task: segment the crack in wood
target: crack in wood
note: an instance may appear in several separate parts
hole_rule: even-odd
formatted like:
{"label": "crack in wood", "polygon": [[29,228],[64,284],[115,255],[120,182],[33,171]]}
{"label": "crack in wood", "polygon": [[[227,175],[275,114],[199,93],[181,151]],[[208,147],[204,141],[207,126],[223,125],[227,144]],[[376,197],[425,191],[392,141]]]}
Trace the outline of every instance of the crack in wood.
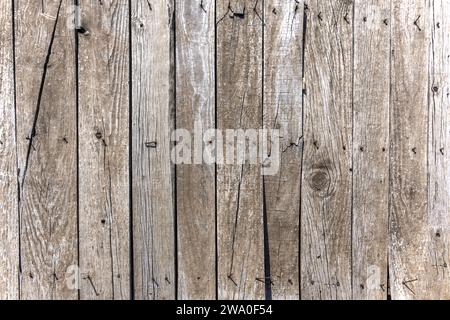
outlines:
{"label": "crack in wood", "polygon": [[30,157],[31,153],[31,149],[35,149],[33,144],[33,140],[36,135],[36,130],[40,111],[42,98],[49,64],[56,33],[61,8],[62,4],[62,0],[60,0],[54,25],[49,45],[47,53],[44,64],[43,70],[38,97],[37,106],[35,112],[30,136],[28,137],[29,142],[23,174],[21,188],[23,189],[29,165]]}

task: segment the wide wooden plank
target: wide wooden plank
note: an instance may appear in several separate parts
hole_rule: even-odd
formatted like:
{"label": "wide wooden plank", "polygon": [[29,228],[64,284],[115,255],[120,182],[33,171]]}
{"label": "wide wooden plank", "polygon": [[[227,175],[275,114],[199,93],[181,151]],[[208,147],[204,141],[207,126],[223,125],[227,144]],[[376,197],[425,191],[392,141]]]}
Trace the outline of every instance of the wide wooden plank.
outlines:
{"label": "wide wooden plank", "polygon": [[131,12],[132,24],[132,94],[133,98],[132,111],[132,173],[134,268],[135,299],[175,299],[175,268],[174,185],[174,172],[170,157],[170,140],[173,127],[174,95],[173,22],[173,0],[148,2],[144,0],[132,2]]}
{"label": "wide wooden plank", "polygon": [[441,241],[439,232],[434,232],[429,219],[427,164],[428,160],[428,103],[432,90],[428,72],[430,60],[430,43],[432,31],[430,21],[430,1],[395,0],[392,4],[392,71],[391,132],[391,174],[390,247],[389,264],[391,295],[393,299],[425,299],[445,297],[444,293],[448,290],[448,282],[443,280],[440,272],[443,268],[433,266],[440,263],[436,259],[436,241]]}
{"label": "wide wooden plank", "polygon": [[299,299],[299,240],[301,164],[303,143],[302,120],[303,54],[303,33],[304,1],[266,0],[264,4],[264,20],[265,24],[264,39],[264,128],[280,130],[280,165],[278,171],[271,175],[264,176],[264,200],[267,219],[266,260],[266,265],[270,265],[271,295],[272,299]]}
{"label": "wide wooden plank", "polygon": [[14,87],[14,66],[13,43],[13,20],[12,1],[2,1],[0,4],[0,24],[2,27],[0,31],[0,152],[0,300],[19,299],[19,229],[18,196],[17,166],[15,114]]}
{"label": "wide wooden plank", "polygon": [[352,40],[353,2],[346,0],[326,1],[316,0],[308,2],[305,59],[305,77],[306,95],[304,105],[304,144],[302,186],[301,225],[301,299],[351,299],[351,201],[352,179],[351,167],[352,149]]}
{"label": "wide wooden plank", "polygon": [[80,295],[81,299],[130,299],[130,248],[129,153],[129,12],[128,1],[118,0],[96,1],[80,0],[82,17],[79,35],[79,183],[79,229],[81,286]]}
{"label": "wide wooden plank", "polygon": [[[261,164],[239,163],[235,157],[234,161],[218,164],[217,171],[218,285],[218,299],[259,299],[265,297],[263,229]],[[225,137],[225,129],[260,129],[262,125],[262,8],[262,1],[240,0],[216,1],[217,11],[217,126]],[[224,150],[230,150],[237,145],[230,140],[231,147]]]}
{"label": "wide wooden plank", "polygon": [[[201,7],[198,2],[178,0],[176,4],[176,79],[177,83],[176,106],[176,128],[189,131],[191,138],[191,149],[198,154],[185,163],[178,165],[176,170],[177,192],[178,268],[178,299],[212,299],[216,298],[216,292],[215,203],[215,167],[213,163],[204,162],[202,150],[208,141],[203,141],[204,134],[210,129],[215,129],[215,0],[203,0]],[[194,150],[194,134],[200,143],[195,144],[203,147]]]}
{"label": "wide wooden plank", "polygon": [[389,129],[390,67],[390,1],[368,1],[356,0],[355,4],[354,37],[354,68],[353,97],[354,101],[353,124],[353,235],[352,249],[353,261],[353,299],[387,299],[387,267],[389,187]]}
{"label": "wide wooden plank", "polygon": [[428,148],[428,173],[429,177],[428,194],[428,222],[430,223],[431,249],[432,272],[440,286],[432,286],[434,298],[450,299],[450,279],[448,275],[448,261],[450,261],[450,218],[449,214],[450,202],[450,86],[450,0],[438,0],[431,3],[432,7],[430,11],[431,37],[432,35],[429,77],[430,81],[429,93],[430,97],[429,101]]}
{"label": "wide wooden plank", "polygon": [[73,2],[68,0],[52,0],[38,2],[30,1],[15,1],[16,38],[17,139],[20,179],[21,280],[21,299],[76,299],[78,295],[76,288],[69,288],[66,284],[65,275],[68,267],[78,265],[77,246],[77,160],[76,111],[75,39],[74,30],[67,27],[65,13]]}

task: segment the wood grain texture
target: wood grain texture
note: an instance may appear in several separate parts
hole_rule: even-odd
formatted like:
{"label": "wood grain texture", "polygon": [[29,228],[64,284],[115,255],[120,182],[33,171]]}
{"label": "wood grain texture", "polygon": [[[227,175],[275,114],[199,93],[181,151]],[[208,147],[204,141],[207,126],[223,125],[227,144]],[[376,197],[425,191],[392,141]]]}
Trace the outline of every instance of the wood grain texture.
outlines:
{"label": "wood grain texture", "polygon": [[174,127],[173,111],[174,107],[173,66],[173,1],[151,1],[141,0],[132,2],[131,12],[132,22],[132,93],[133,97],[132,114],[133,227],[135,299],[175,299],[175,267],[174,186],[174,172],[170,157],[171,132]]}
{"label": "wood grain texture", "polygon": [[280,145],[281,153],[279,170],[277,174],[264,176],[265,209],[267,214],[267,241],[269,254],[266,258],[270,268],[272,299],[299,299],[299,235],[301,167],[303,140],[302,115],[303,61],[303,31],[304,1],[266,0],[264,4],[264,20],[265,24],[264,39],[264,128],[279,129],[281,137]]}
{"label": "wood grain texture", "polygon": [[352,38],[353,2],[347,0],[325,1],[308,1],[305,58],[305,76],[306,94],[304,108],[304,144],[302,186],[301,227],[301,291],[302,299],[351,299],[351,201],[352,179],[351,171],[352,135]]}
{"label": "wood grain texture", "polygon": [[0,31],[0,300],[19,299],[19,227],[17,166],[15,114],[14,87],[14,65],[13,42],[13,24],[12,1],[2,1],[0,4],[0,24],[2,27]]}
{"label": "wood grain texture", "polygon": [[450,200],[450,90],[450,0],[440,0],[431,2],[431,7],[429,20],[431,25],[431,47],[429,77],[429,105],[428,142],[428,222],[431,228],[430,232],[431,244],[430,252],[432,264],[432,272],[439,286],[433,288],[435,298],[450,299],[450,275],[448,269],[448,264],[450,260],[450,218],[449,214]]}
{"label": "wood grain texture", "polygon": [[130,299],[130,244],[129,157],[129,14],[128,1],[116,0],[98,1],[80,0],[83,33],[79,33],[79,204],[79,227],[81,287],[80,294],[81,299]]}
{"label": "wood grain texture", "polygon": [[20,295],[22,299],[74,299],[78,297],[77,291],[66,286],[65,276],[68,266],[77,265],[77,216],[76,95],[75,68],[75,37],[73,29],[67,28],[65,13],[72,2],[67,0],[56,0],[52,1],[15,1],[16,33],[17,131],[17,139],[20,179],[21,280]]}
{"label": "wood grain texture", "polygon": [[355,5],[354,30],[354,74],[353,91],[354,103],[353,110],[353,231],[352,235],[353,275],[353,299],[387,299],[388,211],[389,203],[388,199],[389,189],[389,109],[390,85],[390,1],[366,1],[356,0]]}
{"label": "wood grain texture", "polygon": [[[262,299],[265,295],[262,195],[261,165],[246,163],[244,164],[221,164],[217,166],[218,272],[218,299]],[[225,1],[217,1],[217,121],[217,127],[222,130],[231,129],[260,129],[262,125],[262,8],[262,1],[240,1],[234,0],[229,2]]]}
{"label": "wood grain texture", "polygon": [[[299,299],[310,300],[327,299],[450,299],[450,11],[450,0],[194,0],[6,0],[0,2],[0,299],[184,299]],[[280,129],[280,136],[259,137],[248,129]],[[191,135],[191,156],[185,154],[186,142],[176,127]],[[73,26],[74,6],[79,1],[81,10],[80,25]],[[280,152],[279,171],[273,170],[274,149]],[[245,144],[245,158],[236,150]],[[202,150],[217,155],[205,159]],[[249,151],[256,146],[253,150],[258,159],[250,159]],[[183,157],[188,163],[176,164]]]}
{"label": "wood grain texture", "polygon": [[[215,299],[216,293],[215,203],[215,166],[196,159],[190,159],[194,163],[178,165],[176,170],[177,190],[178,269],[178,299]],[[187,129],[190,133],[200,135],[202,148],[209,141],[203,141],[203,135],[207,129],[215,129],[215,0],[202,1],[202,6],[196,1],[176,1],[176,68],[177,72],[176,117],[176,128],[181,129]]]}
{"label": "wood grain texture", "polygon": [[430,250],[435,237],[428,221],[427,153],[428,145],[428,105],[430,90],[428,71],[430,49],[431,27],[429,23],[430,9],[430,1],[417,1],[395,0],[392,4],[392,70],[391,74],[392,86],[391,109],[391,180],[390,239],[390,252],[389,259],[390,285],[392,299],[427,299],[439,297],[445,285],[433,266],[434,260],[433,251]]}

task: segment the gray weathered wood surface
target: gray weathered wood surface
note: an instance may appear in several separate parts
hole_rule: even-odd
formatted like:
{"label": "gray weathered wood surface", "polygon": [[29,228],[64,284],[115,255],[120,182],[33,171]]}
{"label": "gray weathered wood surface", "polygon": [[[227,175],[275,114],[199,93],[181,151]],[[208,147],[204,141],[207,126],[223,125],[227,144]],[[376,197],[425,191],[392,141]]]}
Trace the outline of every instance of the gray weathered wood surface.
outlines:
{"label": "gray weathered wood surface", "polygon": [[174,127],[173,110],[174,106],[173,69],[173,42],[174,4],[172,0],[150,2],[144,1],[134,1],[131,8],[132,44],[131,50],[132,66],[132,170],[133,224],[134,270],[135,298],[140,299],[175,299],[175,254],[174,197],[173,167],[170,160],[170,140],[171,132]]}
{"label": "gray weathered wood surface", "polygon": [[13,27],[12,2],[3,1],[0,5],[0,24],[2,28],[0,32],[0,289],[0,299],[19,299],[19,239],[18,190],[17,167],[16,140],[15,134],[16,128],[14,93],[14,66],[13,43]]}
{"label": "gray weathered wood surface", "polygon": [[303,31],[304,5],[303,1],[270,0],[264,2],[264,20],[265,24],[264,39],[264,93],[263,124],[265,128],[280,130],[282,138],[280,142],[282,153],[280,157],[280,166],[278,174],[264,176],[264,202],[267,222],[266,241],[271,278],[271,295],[273,299],[299,299],[299,252],[300,192],[302,152],[303,144],[302,112],[303,58]]}
{"label": "gray weathered wood surface", "polygon": [[363,1],[357,0],[355,4],[354,35],[353,94],[353,192],[352,201],[353,211],[352,256],[352,291],[354,299],[387,299],[387,260],[389,189],[389,110],[390,88],[389,78],[390,68],[390,3],[382,1]]}
{"label": "gray weathered wood surface", "polygon": [[450,299],[450,279],[446,271],[448,262],[450,258],[449,246],[450,234],[450,217],[449,213],[450,203],[450,86],[450,38],[450,0],[432,1],[430,10],[431,46],[431,52],[429,69],[428,106],[428,164],[427,169],[429,177],[428,184],[428,212],[429,236],[432,244],[430,249],[432,273],[437,285],[429,293],[428,297]]}
{"label": "gray weathered wood surface", "polygon": [[18,156],[20,211],[20,298],[25,299],[77,299],[77,292],[66,287],[65,274],[68,267],[78,264],[77,240],[77,165],[76,84],[75,43],[74,30],[67,28],[64,16],[72,2],[68,0],[45,1],[45,7],[35,1],[24,2],[15,0],[15,61],[17,133],[16,139]]}
{"label": "gray weathered wood surface", "polygon": [[130,99],[129,84],[129,11],[128,2],[122,0],[100,1],[80,0],[82,29],[78,34],[78,96],[79,164],[79,222],[80,299],[130,299],[130,241],[129,148],[129,103]]}
{"label": "gray weathered wood surface", "polygon": [[302,299],[351,299],[352,243],[351,234],[352,220],[351,199],[352,191],[352,73],[353,51],[352,42],[353,2],[344,0],[326,1],[309,1],[306,14],[307,22],[305,56],[305,69],[304,138],[301,214],[301,289]]}
{"label": "gray weathered wood surface", "polygon": [[[178,246],[178,298],[183,299],[214,299],[216,295],[216,268],[215,225],[216,221],[215,210],[215,164],[205,164],[191,157],[190,163],[182,164],[177,167],[177,214]],[[191,1],[177,1],[176,14],[176,63],[177,67],[176,80],[178,84],[176,90],[176,127],[191,130],[197,128],[202,133],[211,128],[215,128],[215,48],[214,44],[215,14],[215,1],[205,0],[201,8],[197,2]],[[199,141],[203,145],[208,145],[208,141]]]}
{"label": "gray weathered wood surface", "polygon": [[389,224],[390,236],[389,269],[391,280],[391,294],[394,299],[431,298],[441,295],[440,287],[446,284],[438,279],[439,273],[433,272],[433,253],[431,246],[436,235],[431,232],[428,214],[427,162],[428,138],[428,102],[431,89],[428,74],[431,32],[430,15],[430,1],[413,1],[397,0],[392,2],[392,59],[391,70],[392,88],[390,122],[391,145],[390,218]]}
{"label": "gray weathered wood surface", "polygon": [[[450,85],[450,0],[189,0],[41,0],[5,0],[0,2],[0,243],[0,299],[410,299],[450,299]],[[226,129],[280,129],[280,137],[270,136],[269,153],[259,152],[259,161],[229,162]],[[203,148],[213,155],[178,153],[186,141],[177,139],[175,128],[192,135],[191,149]],[[267,176],[267,164],[275,160],[276,151],[280,154],[279,170]]]}
{"label": "gray weathered wood surface", "polygon": [[[237,164],[227,157],[227,146],[224,142],[223,152],[226,158],[223,164],[217,165],[217,195],[218,281],[218,299],[262,299],[265,295],[264,256],[263,235],[263,204],[261,166],[249,163]],[[231,129],[262,129],[262,24],[262,1],[234,0],[229,2],[217,1],[217,128],[222,130]],[[237,155],[232,153],[231,157],[237,159]]]}

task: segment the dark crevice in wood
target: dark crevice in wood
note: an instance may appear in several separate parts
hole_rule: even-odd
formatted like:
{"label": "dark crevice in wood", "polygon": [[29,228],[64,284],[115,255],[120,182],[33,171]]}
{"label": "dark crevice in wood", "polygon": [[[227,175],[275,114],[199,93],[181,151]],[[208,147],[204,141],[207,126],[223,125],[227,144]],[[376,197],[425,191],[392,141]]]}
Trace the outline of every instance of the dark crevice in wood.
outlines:
{"label": "dark crevice in wood", "polygon": [[[392,14],[393,7],[392,6],[392,0],[390,0],[390,19],[392,22],[389,26],[389,106],[388,119],[389,123],[388,128],[388,156],[388,220],[387,218],[388,244],[386,250],[386,299],[391,300],[390,270],[390,245],[391,239],[390,224],[392,205],[391,195],[392,179],[392,170],[391,163],[392,145],[390,140],[391,138],[391,118],[392,98],[393,94],[392,71],[392,67],[393,63],[392,59],[393,55],[392,35],[393,23],[394,20]],[[383,147],[383,152],[387,151]]]}
{"label": "dark crevice in wood", "polygon": [[228,273],[229,279],[230,279],[236,284],[232,278],[233,273],[235,249],[236,235],[237,233],[238,223],[240,204],[241,189],[241,185],[243,180],[244,172],[244,165],[241,165],[241,173],[239,179],[237,191],[236,209],[235,214],[234,228],[233,229],[232,242],[231,263],[230,261],[229,275]]}
{"label": "dark crevice in wood", "polygon": [[[225,13],[218,21],[217,18],[217,11],[216,14],[216,26],[218,26],[225,18],[228,14],[228,13],[232,12],[231,5],[231,4],[229,1],[227,11]],[[217,1],[221,1],[220,0],[216,0],[216,10],[217,8]]]}
{"label": "dark crevice in wood", "polygon": [[13,80],[14,92],[13,96],[14,102],[15,133],[14,131],[15,139],[15,145],[17,176],[16,174],[17,192],[17,203],[18,217],[17,215],[18,223],[18,256],[19,254],[18,261],[19,265],[18,266],[19,273],[18,274],[18,297],[20,300],[21,294],[21,286],[22,264],[22,259],[21,224],[21,197],[20,176],[20,172],[18,154],[18,147],[17,116],[17,90],[16,67],[16,28],[15,1],[11,1],[12,5],[11,7],[12,11],[12,38],[13,46],[12,50],[13,56]]}
{"label": "dark crevice in wood", "polygon": [[[308,5],[304,2],[303,15],[302,45],[302,55],[301,59],[302,69],[302,77],[303,85],[302,92],[306,92],[306,85],[304,82],[305,76],[306,54],[306,47],[308,20]],[[301,300],[302,296],[302,292],[301,288],[302,284],[301,256],[302,248],[301,233],[302,211],[302,203],[303,199],[302,195],[303,179],[300,179],[299,208],[299,233],[298,237],[299,243],[298,266],[299,282],[299,299]],[[306,95],[302,94],[302,130],[301,134],[302,138],[301,142],[302,146],[302,155],[301,160],[300,173],[301,177],[303,176],[304,160],[304,146],[305,142],[303,136],[304,138],[305,110],[305,99]]]}
{"label": "dark crevice in wood", "polygon": [[[218,287],[219,289],[219,275],[218,258],[219,260],[218,251],[218,205],[217,182],[217,174],[218,170],[216,161],[214,161],[214,186],[215,190],[214,195],[214,201],[215,223],[215,286],[215,299],[218,300],[219,296]],[[217,0],[214,3],[214,67],[214,123],[214,127],[217,131],[217,113],[218,97],[217,93],[218,87],[218,80],[217,73],[218,69],[217,62],[217,28],[218,24],[217,19]],[[217,161],[217,150],[215,150],[216,154],[216,159]],[[217,137],[214,138],[217,144]]]}
{"label": "dark crevice in wood", "polygon": [[264,261],[265,295],[266,300],[272,300],[272,284],[270,252],[269,230],[267,212],[266,194],[265,189],[265,180],[263,175],[263,195],[262,193],[263,199],[263,222],[264,244]]}
{"label": "dark crevice in wood", "polygon": [[[109,172],[108,173],[108,184],[107,201],[109,205],[109,222],[108,226],[109,238],[109,249],[111,265],[111,274],[112,296],[112,300],[114,300],[115,296],[115,281],[114,276],[115,272],[114,268],[115,262],[114,264],[113,245],[113,238],[112,234],[113,220],[113,216],[112,193],[112,188],[111,171],[110,167],[109,162],[108,163],[104,163],[105,167],[105,171]],[[104,152],[106,155],[106,149],[105,147]],[[105,154],[105,158],[106,160],[106,156]]]}
{"label": "dark crevice in wood", "polygon": [[388,259],[387,268],[387,273],[386,294],[386,299],[388,300],[392,300],[391,293],[390,278],[389,265],[389,261]]}
{"label": "dark crevice in wood", "polygon": [[[263,206],[262,210],[263,216],[263,240],[264,262],[264,273],[265,295],[265,300],[272,300],[272,290],[271,271],[270,248],[269,230],[267,212],[267,207],[265,187],[265,179],[262,175],[262,190]],[[262,23],[262,55],[261,66],[262,70],[261,87],[261,99],[262,103],[261,118],[261,123],[264,124],[264,107],[265,93],[264,91],[265,85],[265,26],[264,21],[259,15],[257,11],[257,7],[259,0],[257,0],[253,9],[261,21]],[[262,0],[262,12],[264,18],[265,16],[265,0]],[[278,115],[278,113],[275,118],[275,122]]]}
{"label": "dark crevice in wood", "polygon": [[[257,0],[256,0],[255,4],[253,8],[253,11],[261,22],[263,27],[265,26],[264,19],[265,4],[264,0],[261,0],[262,2],[263,12],[261,17],[261,15],[258,11],[257,8],[260,0]],[[264,47],[264,28],[262,28],[263,36],[262,41]],[[263,61],[263,66],[264,64],[264,59]],[[263,48],[263,52],[264,54],[264,50]]]}
{"label": "dark crevice in wood", "polygon": [[[170,54],[169,58],[170,64],[170,78],[172,79],[170,89],[170,95],[173,100],[170,103],[171,112],[169,114],[169,120],[172,124],[170,128],[171,130],[176,129],[177,112],[176,111],[177,103],[176,99],[177,95],[176,85],[177,81],[176,54],[176,46],[177,42],[176,35],[176,0],[173,0],[173,9],[171,13],[170,26],[169,25],[170,33]],[[174,296],[175,300],[178,299],[179,293],[179,277],[178,268],[179,264],[178,259],[178,218],[177,211],[178,213],[177,198],[177,165],[171,165],[172,171],[172,201],[173,205],[172,208],[173,212],[174,252],[173,250],[174,260]]]}
{"label": "dark crevice in wood", "polygon": [[[77,262],[78,268],[80,265],[80,207],[80,175],[79,173],[80,169],[79,162],[80,157],[79,152],[79,135],[80,137],[79,129],[80,123],[79,119],[80,95],[80,90],[79,67],[80,62],[79,59],[79,38],[78,34],[77,25],[75,25],[74,35],[75,37],[75,79],[76,93],[75,91],[76,99],[76,149],[77,169],[76,173],[77,195],[77,207],[76,211],[77,221]],[[81,291],[79,287],[77,290],[78,300],[81,300]],[[80,5],[79,2],[81,0],[74,0],[74,4],[78,9]],[[79,277],[79,273],[75,276]],[[74,13],[78,15],[78,12]]]}
{"label": "dark crevice in wood", "polygon": [[[350,171],[351,177],[350,205],[350,257],[350,295],[353,300],[354,277],[353,252],[353,242],[354,220],[354,171]],[[352,127],[351,131],[352,135],[352,146],[351,150],[354,150],[354,139],[355,133],[354,112],[355,72],[355,20],[355,2],[352,2],[352,53],[352,77],[351,102]],[[352,169],[354,166],[354,152],[352,152],[351,159],[351,163]],[[347,25],[350,22],[346,19]],[[361,151],[363,151],[363,147],[361,147]],[[348,16],[348,13],[345,14]]]}
{"label": "dark crevice in wood", "polygon": [[[132,5],[131,0],[128,0],[128,32],[129,48],[128,52],[129,56],[128,72],[129,80],[129,85],[128,89],[129,93],[129,106],[128,104],[129,114],[128,124],[129,130],[129,154],[128,158],[129,162],[129,202],[129,260],[130,268],[129,272],[130,278],[130,299],[135,301],[134,268],[134,240],[133,236],[134,232],[133,223],[134,223],[133,216],[133,124],[132,120],[133,116],[133,98],[132,69],[133,65],[132,54]],[[150,11],[152,11],[151,3],[147,0]]]}
{"label": "dark crevice in wood", "polygon": [[62,0],[60,0],[55,21],[47,53],[44,64],[42,76],[40,86],[38,97],[37,106],[35,111],[34,118],[30,134],[27,139],[29,140],[27,154],[23,174],[21,186],[22,191],[25,184],[25,181],[30,159],[31,151],[33,147],[33,141],[35,136],[37,135],[36,130],[38,120],[40,111],[42,97],[43,95],[46,78],[53,46],[60,14],[62,4]]}
{"label": "dark crevice in wood", "polygon": [[[296,17],[298,13],[300,8],[299,3],[299,1],[298,0],[294,0],[296,5],[295,6],[294,10],[294,14],[292,18],[291,25],[291,31],[293,30],[294,22]],[[304,6],[306,7],[307,5],[305,4]],[[274,9],[275,11],[275,8]],[[276,12],[275,13],[276,15]]]}

